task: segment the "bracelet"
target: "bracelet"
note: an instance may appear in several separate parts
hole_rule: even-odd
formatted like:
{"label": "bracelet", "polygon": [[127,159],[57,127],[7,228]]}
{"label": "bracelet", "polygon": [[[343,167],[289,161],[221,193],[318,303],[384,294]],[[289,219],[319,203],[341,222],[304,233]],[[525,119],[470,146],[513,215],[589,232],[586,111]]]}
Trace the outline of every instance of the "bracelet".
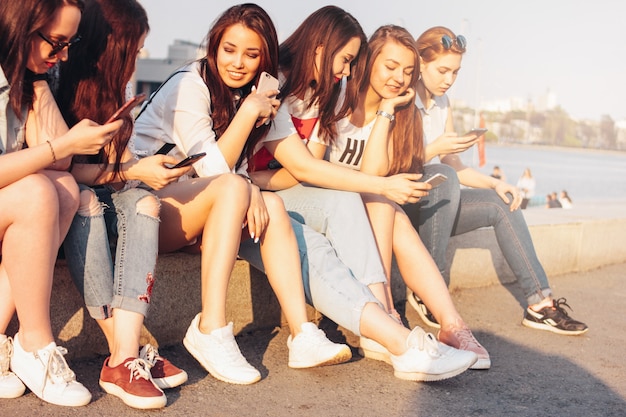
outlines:
{"label": "bracelet", "polygon": [[376,113],[377,116],[381,116],[386,118],[390,120],[392,123],[395,119],[395,117],[394,115],[381,110],[378,110]]}
{"label": "bracelet", "polygon": [[56,155],[52,144],[50,140],[46,140],[47,144],[48,143],[52,156],[52,166],[56,166],[55,165],[57,161]]}

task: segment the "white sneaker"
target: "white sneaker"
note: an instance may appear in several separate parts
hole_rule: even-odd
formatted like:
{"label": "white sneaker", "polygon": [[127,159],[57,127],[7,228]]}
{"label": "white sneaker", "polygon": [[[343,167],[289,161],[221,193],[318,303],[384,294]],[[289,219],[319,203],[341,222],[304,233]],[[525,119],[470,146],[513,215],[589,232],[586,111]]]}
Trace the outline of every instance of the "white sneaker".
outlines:
{"label": "white sneaker", "polygon": [[392,364],[390,357],[390,352],[381,344],[372,339],[360,335],[360,342],[359,353],[366,358],[385,362],[389,364]]}
{"label": "white sneaker", "polygon": [[325,333],[314,324],[309,322],[301,324],[301,331],[296,337],[292,339],[291,334],[288,338],[287,343],[289,350],[289,367],[294,368],[307,368],[319,366],[338,364],[350,360],[352,356],[350,348],[344,344],[333,343],[326,337]]}
{"label": "white sneaker", "polygon": [[16,398],[22,396],[25,390],[25,386],[15,374],[10,371],[10,362],[13,352],[13,348],[12,339],[4,335],[0,335],[0,398]]}
{"label": "white sneaker", "polygon": [[398,356],[391,354],[390,358],[394,369],[394,375],[400,379],[415,381],[436,381],[446,379],[458,375],[466,370],[476,362],[477,356],[474,352],[458,350],[451,347],[444,349],[439,348],[440,344],[431,333],[425,333],[421,328],[416,327],[411,332],[406,341],[407,351],[403,354]]}
{"label": "white sneaker", "polygon": [[222,328],[214,330],[209,334],[202,334],[199,329],[200,313],[192,321],[183,340],[183,344],[196,360],[214,377],[225,382],[236,384],[253,384],[261,379],[260,372],[249,364],[240,352],[233,334],[233,322]]}
{"label": "white sneaker", "polygon": [[76,381],[74,372],[68,366],[63,356],[67,353],[66,349],[57,345],[53,342],[33,353],[24,351],[19,342],[17,333],[14,340],[14,351],[11,360],[11,368],[15,373],[34,394],[43,400],[53,404],[64,406],[80,406],[88,404],[91,400],[91,394],[83,385]]}

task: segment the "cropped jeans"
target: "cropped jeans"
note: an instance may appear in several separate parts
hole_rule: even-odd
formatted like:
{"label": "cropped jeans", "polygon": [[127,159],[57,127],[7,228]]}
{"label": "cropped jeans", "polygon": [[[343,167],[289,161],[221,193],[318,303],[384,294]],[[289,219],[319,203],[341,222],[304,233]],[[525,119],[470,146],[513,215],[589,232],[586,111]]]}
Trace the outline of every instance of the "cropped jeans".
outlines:
{"label": "cropped jeans", "polygon": [[536,254],[529,231],[521,210],[510,211],[509,207],[493,189],[461,188],[456,172],[452,167],[444,164],[430,164],[425,166],[424,179],[441,172],[449,179],[430,191],[428,196],[421,198],[418,203],[404,205],[403,207],[435,261],[448,285],[450,277],[444,274],[446,267],[446,253],[450,238],[483,227],[493,227],[498,244],[506,260],[523,290],[528,304],[536,304],[546,297],[552,295],[546,274]]}
{"label": "cropped jeans", "polygon": [[[277,192],[283,199],[286,208],[292,219],[292,224],[298,243],[302,267],[303,283],[307,302],[336,323],[348,329],[356,335],[360,335],[360,322],[363,309],[367,303],[375,303],[383,307],[369,289],[368,285],[385,282],[385,276],[369,221],[359,194],[320,188],[299,184],[288,189]],[[250,239],[240,246],[240,255],[258,269],[263,270],[259,249]]]}
{"label": "cropped jeans", "polygon": [[[81,191],[88,190],[96,193],[102,209],[99,214],[86,216],[79,213],[75,215],[64,244],[64,249],[69,271],[79,291],[83,296],[90,315],[95,319],[105,319],[111,317],[113,309],[120,309],[147,315],[155,278],[154,273],[158,252],[159,218],[137,212],[137,203],[144,198],[153,197],[158,204],[158,198],[148,191],[136,188],[118,192],[112,192],[104,188],[91,189],[80,184]],[[114,250],[115,261],[111,258]]]}

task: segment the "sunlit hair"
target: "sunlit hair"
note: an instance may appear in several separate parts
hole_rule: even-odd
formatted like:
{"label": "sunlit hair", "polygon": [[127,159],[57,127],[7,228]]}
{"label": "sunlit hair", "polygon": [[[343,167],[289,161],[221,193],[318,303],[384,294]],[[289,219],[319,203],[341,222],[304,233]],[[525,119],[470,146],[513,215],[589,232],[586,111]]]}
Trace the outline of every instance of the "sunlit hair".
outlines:
{"label": "sunlit hair", "polygon": [[[411,102],[400,108],[396,108],[392,137],[393,147],[393,154],[388,175],[410,172],[421,172],[423,168],[424,153],[422,121],[419,111],[412,100]],[[368,42],[367,68],[365,77],[361,84],[360,91],[365,92],[369,86],[372,66],[384,47],[387,43],[394,42],[406,48],[414,55],[414,71],[408,87],[416,89],[418,83],[419,63],[419,56],[416,42],[410,33],[404,28],[393,25],[387,25],[379,28],[373,33]]]}
{"label": "sunlit hair", "polygon": [[450,48],[446,50],[441,41],[443,36],[447,35],[452,39],[456,39],[456,35],[448,28],[441,26],[437,26],[427,30],[420,35],[417,40],[418,49],[421,59],[426,63],[432,62],[442,55],[449,53],[454,53],[462,55],[465,51],[465,49],[461,49],[456,42],[453,42]]}
{"label": "sunlit hair", "polygon": [[10,86],[12,86],[9,94],[11,107],[16,115],[20,118],[22,108],[32,108],[33,92],[32,82],[24,82],[32,41],[39,38],[37,33],[52,21],[62,6],[71,5],[83,10],[84,2],[80,0],[1,0],[0,4],[0,64]]}
{"label": "sunlit hair", "polygon": [[[206,56],[200,60],[201,66],[201,75],[211,94],[211,114],[214,129],[218,139],[227,129],[237,110],[233,104],[236,94],[242,95],[242,101],[250,92],[252,86],[257,84],[259,76],[263,70],[277,77],[278,59],[278,37],[273,23],[266,11],[256,4],[248,3],[234,6],[225,11],[214,23],[207,36],[207,43]],[[237,91],[233,90],[225,84],[218,73],[217,62],[217,55],[223,35],[230,27],[239,24],[259,35],[262,44],[259,67],[256,75],[248,85]],[[270,125],[264,125],[253,130],[248,138],[241,155],[236,165],[238,167],[244,158],[250,160],[256,143],[266,135]]]}
{"label": "sunlit hair", "polygon": [[[126,88],[135,70],[141,37],[149,31],[147,13],[137,0],[86,0],[85,8],[79,27],[79,32],[82,38],[72,50],[71,60],[61,63],[57,100],[62,113],[68,125],[72,126],[85,117],[100,123],[105,123],[108,119],[126,100]],[[121,158],[130,138],[133,128],[132,116],[124,117],[124,125],[113,135],[112,148],[108,147],[101,150],[97,162],[106,167],[112,152],[115,157],[114,171],[119,172],[121,165]]]}
{"label": "sunlit hair", "polygon": [[[320,118],[319,136],[328,144],[336,135],[336,122],[345,116],[357,103],[358,87],[365,71],[365,59],[358,59],[366,56],[367,40],[361,26],[355,18],[347,12],[337,6],[326,6],[316,11],[306,18],[296,30],[280,45],[280,68],[286,77],[286,82],[280,87],[283,98],[292,95],[303,98],[308,89],[312,87],[313,93],[309,106],[316,104],[319,106]],[[349,78],[356,81],[347,83],[346,100],[338,111],[336,109],[342,83],[336,83],[332,69],[334,57],[353,37],[361,40],[359,52],[351,64],[351,74]],[[319,74],[319,82],[315,83],[315,54],[317,46],[322,46],[323,50]]]}

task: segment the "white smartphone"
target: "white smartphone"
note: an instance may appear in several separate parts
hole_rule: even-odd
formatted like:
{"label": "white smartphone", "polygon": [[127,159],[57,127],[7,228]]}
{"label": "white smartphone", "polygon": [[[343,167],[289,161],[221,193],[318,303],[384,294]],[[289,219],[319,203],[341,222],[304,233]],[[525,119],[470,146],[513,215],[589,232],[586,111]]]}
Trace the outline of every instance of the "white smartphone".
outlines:
{"label": "white smartphone", "polygon": [[489,129],[483,128],[476,128],[472,129],[463,135],[464,136],[474,136],[478,137],[485,134],[488,130]]}
{"label": "white smartphone", "polygon": [[430,184],[433,188],[436,187],[448,179],[447,178],[444,174],[438,173],[424,181],[426,183]]}
{"label": "white smartphone", "polygon": [[258,84],[256,90],[258,92],[262,92],[270,90],[279,90],[279,82],[277,78],[268,73],[264,71],[260,75]]}

